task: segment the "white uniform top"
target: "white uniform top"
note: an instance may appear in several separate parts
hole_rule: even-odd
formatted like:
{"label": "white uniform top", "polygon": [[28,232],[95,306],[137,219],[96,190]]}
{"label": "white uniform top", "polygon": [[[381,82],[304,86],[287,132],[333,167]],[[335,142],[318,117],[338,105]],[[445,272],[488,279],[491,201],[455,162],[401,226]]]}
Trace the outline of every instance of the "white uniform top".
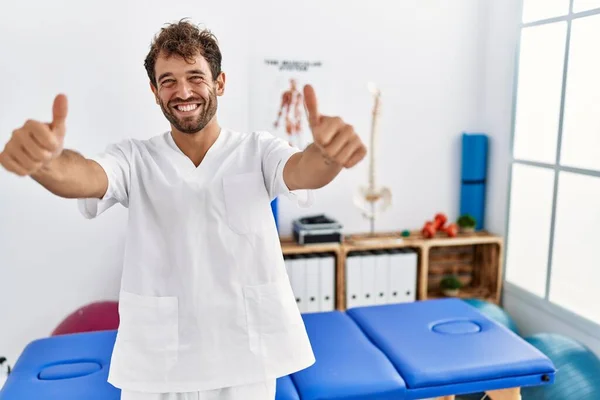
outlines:
{"label": "white uniform top", "polygon": [[287,276],[279,239],[270,205],[271,199],[282,194],[296,199],[301,206],[307,206],[283,182],[283,167],[290,156],[299,150],[267,133],[243,134],[223,129],[198,168],[178,147],[169,132],[146,140],[128,140],[112,145],[101,156],[93,157],[108,173],[109,187],[103,199],[79,199],[79,207],[85,218],[94,218],[118,202],[128,208],[129,214],[119,306],[120,325],[112,357],[109,382],[118,388],[144,392],[178,392],[206,390],[273,379],[308,367],[316,361]]}

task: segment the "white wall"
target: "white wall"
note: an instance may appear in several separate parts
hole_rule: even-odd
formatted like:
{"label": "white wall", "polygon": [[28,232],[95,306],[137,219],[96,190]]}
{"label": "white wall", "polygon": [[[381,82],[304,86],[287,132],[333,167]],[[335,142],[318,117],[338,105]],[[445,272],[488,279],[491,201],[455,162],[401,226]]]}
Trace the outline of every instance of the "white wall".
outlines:
{"label": "white wall", "polygon": [[504,235],[506,226],[507,199],[511,149],[511,140],[514,81],[516,49],[519,37],[520,0],[486,1],[486,11],[484,15],[484,28],[483,33],[486,38],[486,44],[482,59],[484,64],[484,78],[482,84],[482,111],[480,115],[481,129],[488,134],[490,138],[488,180],[486,199],[486,228],[493,232]]}
{"label": "white wall", "polygon": [[[327,1],[306,1],[294,7],[293,18],[299,22],[298,27],[291,29],[287,2],[268,0],[262,2],[271,12],[269,27],[256,31],[253,49],[257,55],[288,54],[292,48],[302,57],[323,58],[333,64],[331,91],[336,93],[321,104],[323,113],[340,113],[368,140],[372,100],[366,92],[366,82],[374,81],[383,89],[380,121],[380,146],[378,150],[378,182],[392,189],[394,205],[376,224],[378,230],[418,229],[438,211],[447,212],[450,218],[456,218],[459,206],[460,137],[461,131],[477,131],[478,125],[481,65],[480,11],[484,3],[478,1],[408,0],[392,2],[381,0],[367,2],[355,0],[341,2]],[[368,162],[364,162],[351,171],[343,172],[333,184],[317,193],[317,202],[310,213],[326,213],[341,221],[348,232],[365,232],[370,226],[353,205],[353,197],[359,185],[366,185]],[[304,213],[282,200],[281,230],[284,235],[290,232],[291,220]]]}
{"label": "white wall", "polygon": [[[485,3],[477,0],[405,0],[401,2],[352,0],[341,2],[314,0],[293,3],[270,0],[248,1],[179,1],[174,4],[156,0],[143,2],[35,0],[26,3],[2,2],[0,8],[3,22],[0,26],[0,74],[3,78],[3,95],[0,99],[0,144],[9,140],[10,132],[29,118],[49,120],[53,97],[59,92],[65,92],[71,101],[66,145],[89,155],[102,150],[106,144],[128,137],[146,138],[164,131],[168,126],[149,92],[143,61],[153,34],[166,22],[186,17],[205,24],[215,32],[221,42],[228,79],[227,95],[220,100],[219,118],[223,125],[238,130],[248,129],[252,98],[249,60],[296,48],[298,53],[326,57],[336,67],[330,81],[334,90],[321,105],[323,113],[340,113],[368,140],[371,100],[362,94],[367,81],[375,80],[384,91],[381,121],[380,182],[392,188],[395,204],[378,225],[379,230],[418,228],[438,211],[447,212],[450,218],[457,217],[459,196],[460,134],[464,131],[481,131],[482,83],[485,72],[482,61]],[[126,211],[116,207],[96,220],[87,222],[78,213],[75,202],[54,197],[31,181],[0,172],[0,277],[4,299],[0,312],[0,353],[13,361],[30,340],[48,335],[65,315],[90,301],[117,298]],[[283,201],[281,218],[283,234],[289,233],[290,221],[301,213],[326,213],[340,220],[349,232],[365,231],[368,226],[351,203],[357,184],[366,182],[366,162],[351,171],[344,172],[333,184],[317,193],[317,203],[312,210],[298,210]]]}

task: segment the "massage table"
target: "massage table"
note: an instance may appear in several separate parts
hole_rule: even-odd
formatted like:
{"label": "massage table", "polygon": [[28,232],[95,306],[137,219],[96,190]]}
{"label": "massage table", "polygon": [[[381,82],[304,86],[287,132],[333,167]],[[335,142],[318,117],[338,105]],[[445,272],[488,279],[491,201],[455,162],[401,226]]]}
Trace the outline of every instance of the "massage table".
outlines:
{"label": "massage table", "polygon": [[[277,380],[276,400],[339,400],[343,399],[394,400],[435,398],[452,399],[454,395],[486,392],[492,400],[520,400],[520,387],[553,384],[556,371],[551,361],[542,353],[505,327],[489,319],[473,307],[458,299],[438,299],[408,303],[359,307],[341,311],[302,314],[317,360],[311,367]],[[52,399],[69,400],[118,400],[121,392],[107,383],[111,352],[116,335],[116,331],[88,332],[39,339],[29,344],[19,358],[0,395],[0,400]]]}

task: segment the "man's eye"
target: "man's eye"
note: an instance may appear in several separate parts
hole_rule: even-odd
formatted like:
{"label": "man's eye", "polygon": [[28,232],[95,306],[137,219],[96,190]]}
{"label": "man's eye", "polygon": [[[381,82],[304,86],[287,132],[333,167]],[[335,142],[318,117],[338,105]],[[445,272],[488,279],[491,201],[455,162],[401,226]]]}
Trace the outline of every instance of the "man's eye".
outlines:
{"label": "man's eye", "polygon": [[167,80],[163,80],[161,84],[161,85],[166,86],[164,85],[169,85],[175,82],[173,81],[175,80],[169,79]]}
{"label": "man's eye", "polygon": [[197,82],[201,82],[203,79],[203,77],[199,76],[192,76],[191,79],[192,81]]}

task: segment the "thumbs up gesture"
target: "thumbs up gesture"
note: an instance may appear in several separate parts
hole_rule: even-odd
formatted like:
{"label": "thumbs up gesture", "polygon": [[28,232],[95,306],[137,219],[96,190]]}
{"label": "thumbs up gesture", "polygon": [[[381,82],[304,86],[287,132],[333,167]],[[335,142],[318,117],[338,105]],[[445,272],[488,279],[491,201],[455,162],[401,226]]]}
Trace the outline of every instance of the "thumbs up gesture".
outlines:
{"label": "thumbs up gesture", "polygon": [[304,96],[309,125],[312,131],[314,143],[317,145],[326,159],[342,167],[349,168],[354,166],[366,156],[366,148],[352,126],[347,124],[339,117],[334,117],[324,116],[319,113],[316,95],[314,89],[309,85],[304,86]]}
{"label": "thumbs up gesture", "polygon": [[32,120],[28,120],[22,127],[15,130],[2,152],[0,152],[0,164],[7,170],[21,176],[26,176],[31,175],[37,172],[55,158],[61,154],[66,130],[66,120],[68,108],[67,98],[63,95],[59,95],[54,99],[53,112],[53,119],[51,123],[44,123]]}

